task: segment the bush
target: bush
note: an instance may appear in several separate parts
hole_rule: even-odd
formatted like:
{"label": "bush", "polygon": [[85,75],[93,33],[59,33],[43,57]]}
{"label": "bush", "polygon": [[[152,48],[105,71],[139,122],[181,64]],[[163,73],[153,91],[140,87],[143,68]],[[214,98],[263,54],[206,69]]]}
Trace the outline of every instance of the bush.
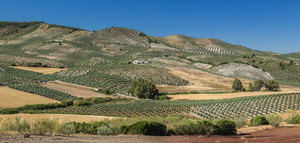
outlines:
{"label": "bush", "polygon": [[254,81],[252,89],[249,90],[256,91],[260,91],[264,84],[264,82],[260,79],[258,79]]}
{"label": "bush", "polygon": [[18,109],[10,108],[4,108],[6,109],[2,109],[0,112],[2,114],[16,114],[20,112]]}
{"label": "bush", "polygon": [[198,121],[194,123],[190,122],[180,125],[176,127],[175,126],[174,133],[177,135],[196,135],[200,134],[203,135],[212,134],[214,127],[214,125],[212,121],[204,120],[200,121]]}
{"label": "bush", "polygon": [[270,114],[272,115],[268,115],[266,118],[269,124],[273,127],[279,127],[280,125],[280,121],[281,123],[282,119],[279,115],[275,114]]}
{"label": "bush", "polygon": [[288,118],[286,121],[288,124],[300,124],[300,115],[299,115],[295,113],[293,113],[293,115],[289,117]]}
{"label": "bush", "polygon": [[250,120],[251,127],[252,126],[267,125],[269,124],[265,116],[258,116],[253,118]]}
{"label": "bush", "polygon": [[166,135],[166,126],[163,124],[156,122],[140,121],[126,127],[123,127],[123,133],[128,134],[133,134],[150,135],[154,135],[159,136]]}
{"label": "bush", "polygon": [[36,134],[43,135],[47,133],[53,133],[55,130],[56,125],[57,127],[57,121],[46,118],[40,118],[42,119],[38,119],[33,122],[32,121],[31,127],[31,131]]}
{"label": "bush", "polygon": [[94,134],[94,135],[98,133],[98,128],[99,128],[104,125],[107,125],[103,122],[95,122],[87,123],[83,122],[83,123],[72,122],[69,124],[73,124],[75,127],[76,133],[92,134]]}
{"label": "bush", "polygon": [[115,135],[121,133],[119,128],[113,127],[109,126],[111,125],[104,124],[102,125],[97,129],[98,131],[97,130],[97,135]]}
{"label": "bush", "polygon": [[194,135],[198,134],[197,128],[194,123],[190,122],[187,123],[183,124],[182,124],[176,127],[175,127],[174,131],[176,135]]}
{"label": "bush", "polygon": [[89,100],[85,100],[81,99],[82,100],[75,100],[73,103],[74,106],[83,106],[90,105],[93,103]]}
{"label": "bush", "polygon": [[158,95],[160,96],[156,96],[155,99],[156,100],[168,100],[170,98],[166,95]]}
{"label": "bush", "polygon": [[71,106],[73,106],[73,100],[68,99],[66,100],[61,102],[62,105],[66,107]]}
{"label": "bush", "polygon": [[233,83],[232,87],[234,91],[243,91],[244,89],[242,83],[239,79],[236,78]]}
{"label": "bush", "polygon": [[147,81],[147,80],[140,79],[138,80],[133,82],[130,89],[128,90],[128,94],[130,94],[138,98],[154,99],[154,98],[159,95],[157,94],[159,93],[155,86],[152,82]]}
{"label": "bush", "polygon": [[74,125],[75,124],[69,123],[65,123],[61,124],[56,127],[56,131],[58,134],[67,135],[75,134],[76,133],[76,129]]}
{"label": "bush", "polygon": [[241,118],[237,117],[231,120],[232,121],[236,124],[236,128],[241,128],[247,125],[247,119],[243,118]]}
{"label": "bush", "polygon": [[213,129],[212,134],[217,135],[236,135],[237,132],[235,123],[232,121],[230,121],[222,119],[223,120],[219,120],[215,122],[215,125]]}
{"label": "bush", "polygon": [[279,83],[277,81],[273,80],[268,80],[270,81],[265,82],[265,86],[267,90],[272,91],[278,91],[279,89]]}

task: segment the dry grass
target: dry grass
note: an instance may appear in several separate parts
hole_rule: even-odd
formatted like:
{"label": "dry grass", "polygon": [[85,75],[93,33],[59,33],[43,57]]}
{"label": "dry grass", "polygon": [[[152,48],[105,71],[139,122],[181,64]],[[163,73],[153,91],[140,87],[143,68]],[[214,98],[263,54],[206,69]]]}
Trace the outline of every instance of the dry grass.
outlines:
{"label": "dry grass", "polygon": [[8,87],[0,87],[0,107],[16,107],[23,106],[27,104],[40,104],[53,103],[57,103],[60,101],[52,100],[52,99],[41,96],[38,95],[25,92],[14,89],[12,89]]}
{"label": "dry grass", "polygon": [[[234,79],[235,78],[230,78],[217,75],[209,73],[204,71],[194,70],[182,68],[170,68],[170,73],[178,77],[186,80],[190,82],[190,84],[185,86],[177,86],[161,85],[157,85],[157,89],[158,88],[160,92],[166,92],[170,93],[179,92],[186,92],[195,91],[199,92],[216,91],[232,91],[231,86]],[[243,84],[248,86],[248,84],[252,81],[242,79]]]}
{"label": "dry grass", "polygon": [[11,66],[11,67],[19,69],[27,70],[41,73],[46,74],[52,74],[58,72],[68,70],[66,69],[60,68],[56,68],[40,67],[32,67],[16,66]]}
{"label": "dry grass", "polygon": [[291,93],[296,91],[278,91],[280,92],[274,91],[260,91],[258,92],[245,92],[229,93],[211,94],[188,94],[170,95],[167,96],[171,97],[171,100],[177,100],[181,99],[194,100],[202,100],[219,99],[225,99],[241,97],[250,96],[256,96],[265,95],[274,94],[287,93]]}
{"label": "dry grass", "polygon": [[[239,134],[243,134],[250,133],[262,130],[264,130],[273,128],[275,128],[270,125],[263,125],[259,126],[255,126],[251,127],[247,126],[243,127],[244,128],[237,129],[237,133]],[[289,110],[289,111],[281,113],[278,113],[278,115],[282,117],[283,121],[288,118],[288,117],[293,115],[294,113],[299,114],[300,114],[300,110],[296,110],[296,111]],[[284,127],[299,126],[300,126],[300,125],[292,124],[287,124],[286,122],[282,122],[281,121],[280,126]],[[250,119],[247,121],[250,122]]]}
{"label": "dry grass", "polygon": [[74,96],[86,98],[89,97],[108,97],[107,95],[100,93],[92,91],[93,88],[91,87],[83,86],[75,84],[68,83],[59,81],[50,81],[52,82],[43,83],[42,86],[50,88],[56,90],[68,93]]}
{"label": "dry grass", "polygon": [[64,114],[10,114],[8,115],[4,114],[0,114],[0,118],[3,119],[14,119],[15,117],[19,117],[22,119],[30,120],[34,120],[38,118],[53,119],[57,120],[59,124],[60,123],[73,122],[73,121],[78,122],[87,122],[98,121],[102,121],[106,119],[115,119],[120,117],[116,117],[100,116],[86,115],[82,115]]}

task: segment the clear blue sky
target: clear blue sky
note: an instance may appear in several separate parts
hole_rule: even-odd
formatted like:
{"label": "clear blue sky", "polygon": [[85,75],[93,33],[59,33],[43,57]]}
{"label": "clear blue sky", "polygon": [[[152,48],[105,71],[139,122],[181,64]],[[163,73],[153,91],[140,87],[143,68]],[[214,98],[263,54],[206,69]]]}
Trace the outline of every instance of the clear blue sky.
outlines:
{"label": "clear blue sky", "polygon": [[88,30],[97,30],[114,26],[119,26],[131,28],[139,30],[153,36],[166,36],[174,34],[180,34],[202,38],[217,38],[233,44],[240,44],[250,48],[264,51],[268,50],[279,53],[300,52],[300,0],[105,0],[11,0],[1,0],[0,11],[0,21],[38,21],[82,28]]}

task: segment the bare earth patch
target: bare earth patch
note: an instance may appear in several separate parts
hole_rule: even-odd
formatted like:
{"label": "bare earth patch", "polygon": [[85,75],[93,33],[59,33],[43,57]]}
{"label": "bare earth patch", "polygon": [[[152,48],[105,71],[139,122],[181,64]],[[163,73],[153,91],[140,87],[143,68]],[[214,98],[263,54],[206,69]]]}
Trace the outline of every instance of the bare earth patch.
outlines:
{"label": "bare earth patch", "polygon": [[29,104],[40,104],[53,103],[57,103],[60,102],[49,98],[48,98],[38,95],[25,92],[14,89],[7,87],[0,87],[0,107],[18,107],[23,106]]}
{"label": "bare earth patch", "polygon": [[54,81],[49,81],[51,82],[43,83],[42,86],[50,88],[56,90],[68,93],[74,96],[86,98],[89,97],[108,97],[107,95],[100,93],[92,91],[93,88],[91,87],[83,86],[75,84],[67,83],[68,82]]}
{"label": "bare earth patch", "polygon": [[177,100],[181,99],[194,100],[202,100],[219,99],[225,99],[241,97],[250,96],[271,95],[269,94],[291,93],[296,92],[294,91],[278,91],[280,92],[274,91],[260,91],[258,92],[245,92],[229,93],[211,94],[188,94],[170,95],[167,96],[171,97],[171,100]]}
{"label": "bare earth patch", "polygon": [[[209,73],[204,71],[187,69],[185,68],[170,68],[170,73],[178,77],[188,81],[190,82],[189,85],[183,86],[179,86],[161,85],[157,85],[157,89],[158,88],[160,92],[166,92],[170,93],[179,92],[186,92],[195,91],[199,92],[216,91],[232,91],[231,87],[232,81],[233,83],[234,78],[230,78],[217,75]],[[247,85],[252,81],[248,80],[241,79],[244,85]]]}
{"label": "bare earth patch", "polygon": [[68,70],[66,69],[60,68],[56,68],[40,67],[33,67],[17,66],[11,66],[11,67],[19,69],[27,70],[41,73],[46,74],[52,74],[58,72]]}
{"label": "bare earth patch", "polygon": [[98,121],[102,121],[106,119],[115,119],[120,117],[114,117],[102,116],[86,115],[82,115],[64,114],[12,114],[8,115],[4,114],[0,114],[0,118],[3,119],[12,119],[16,117],[20,117],[22,119],[30,120],[34,120],[38,118],[53,119],[58,121],[58,123],[62,123],[73,122],[73,121],[78,122],[87,122]]}

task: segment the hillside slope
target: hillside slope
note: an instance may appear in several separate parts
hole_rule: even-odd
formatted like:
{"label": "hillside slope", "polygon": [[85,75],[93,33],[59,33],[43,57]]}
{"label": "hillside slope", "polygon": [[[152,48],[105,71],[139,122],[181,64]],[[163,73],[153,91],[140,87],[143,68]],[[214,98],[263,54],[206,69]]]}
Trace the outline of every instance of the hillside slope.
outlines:
{"label": "hillside slope", "polygon": [[[110,88],[118,92],[124,93],[133,80],[143,78],[151,81],[159,85],[180,86],[189,84],[189,81],[172,74],[169,68],[182,68],[217,74],[230,77],[244,78],[252,80],[259,78],[279,80],[282,84],[300,86],[300,66],[290,62],[291,59],[285,57],[250,49],[240,45],[233,45],[217,39],[200,38],[196,38],[180,35],[173,35],[165,37],[153,37],[137,30],[120,27],[113,27],[91,32],[82,29],[44,23],[45,22],[0,22],[0,83],[7,85],[35,83],[39,83],[54,80],[58,80],[93,87]],[[39,75],[33,79],[26,75],[34,75],[37,73],[30,73],[23,70],[11,69],[7,65],[37,66],[50,67],[67,67],[69,70],[47,75]],[[239,68],[239,72],[247,72],[247,76],[242,76],[235,71],[228,75],[214,71],[220,67],[224,70]]]}

